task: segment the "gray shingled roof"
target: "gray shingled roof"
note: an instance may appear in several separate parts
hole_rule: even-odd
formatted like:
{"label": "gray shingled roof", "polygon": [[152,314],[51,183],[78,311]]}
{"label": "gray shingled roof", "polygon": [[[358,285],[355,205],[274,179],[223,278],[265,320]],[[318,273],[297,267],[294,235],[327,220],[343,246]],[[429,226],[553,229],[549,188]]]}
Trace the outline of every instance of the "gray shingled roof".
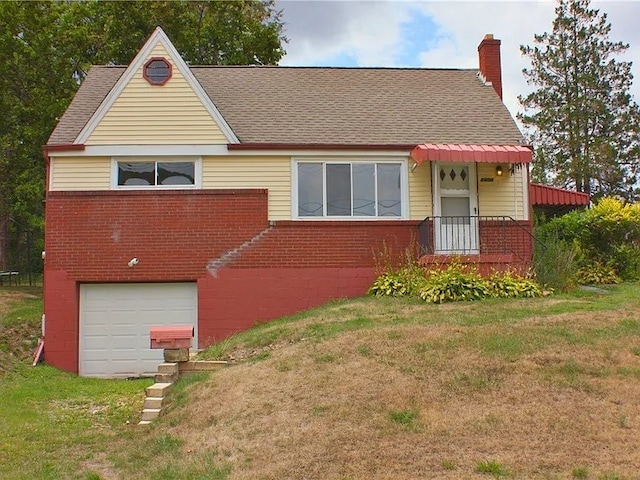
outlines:
{"label": "gray shingled roof", "polygon": [[74,140],[124,72],[127,67],[93,66],[76,94],[68,108],[58,122],[47,143],[49,145],[66,144],[72,144]]}
{"label": "gray shingled roof", "polygon": [[[190,67],[194,75],[242,143],[364,145],[414,145],[424,143],[458,143],[512,145],[520,144],[522,136],[510,114],[491,86],[485,86],[478,79],[474,70],[430,69],[287,67],[226,66]],[[49,144],[71,144],[75,138],[124,71],[126,67],[93,67],[70,106],[49,139]]]}

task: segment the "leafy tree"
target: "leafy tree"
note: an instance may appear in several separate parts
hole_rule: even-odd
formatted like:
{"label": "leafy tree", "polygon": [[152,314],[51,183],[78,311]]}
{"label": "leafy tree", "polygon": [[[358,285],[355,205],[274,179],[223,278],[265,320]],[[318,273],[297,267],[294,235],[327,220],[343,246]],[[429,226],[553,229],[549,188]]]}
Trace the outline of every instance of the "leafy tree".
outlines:
{"label": "leafy tree", "polygon": [[284,54],[281,13],[275,9],[275,0],[240,0],[232,2],[204,1],[143,1],[115,2],[86,0],[53,2],[44,1],[0,2],[0,269],[16,268],[16,252],[27,247],[21,239],[29,232],[36,237],[30,242],[33,255],[41,250],[43,224],[44,162],[41,149],[92,64],[128,64],[158,24],[163,27],[185,60],[193,64],[276,64]]}
{"label": "leafy tree", "polygon": [[609,40],[611,25],[607,20],[607,15],[590,8],[590,0],[559,0],[551,32],[534,36],[534,46],[520,46],[521,52],[531,60],[531,68],[522,70],[529,84],[538,87],[536,91],[518,98],[526,110],[518,116],[525,126],[531,128],[530,138],[536,149],[536,164],[532,173],[535,180],[588,193],[597,198],[606,195],[618,195],[631,199],[637,198],[639,193],[636,176],[640,170],[640,110],[629,92],[632,82],[631,63],[616,60],[616,56],[626,51],[629,45]]}
{"label": "leafy tree", "polygon": [[17,266],[16,253],[26,248],[24,237],[25,232],[33,232],[37,236],[42,237],[42,202],[44,187],[44,163],[41,150],[56,120],[63,111],[78,85],[72,78],[66,55],[68,43],[58,35],[56,21],[62,10],[62,5],[52,2],[35,3],[1,2],[0,7],[0,120],[0,268],[13,268]]}

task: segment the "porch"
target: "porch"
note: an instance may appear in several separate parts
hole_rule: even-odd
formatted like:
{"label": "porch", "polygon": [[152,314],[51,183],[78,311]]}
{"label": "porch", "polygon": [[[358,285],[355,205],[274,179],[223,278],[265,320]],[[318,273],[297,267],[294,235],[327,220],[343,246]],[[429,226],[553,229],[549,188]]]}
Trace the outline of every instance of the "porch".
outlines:
{"label": "porch", "polygon": [[476,265],[481,273],[486,274],[496,271],[514,270],[524,274],[530,267],[534,243],[531,221],[516,220],[509,216],[435,216],[426,218],[418,225],[419,265],[432,268],[445,266],[454,261]]}

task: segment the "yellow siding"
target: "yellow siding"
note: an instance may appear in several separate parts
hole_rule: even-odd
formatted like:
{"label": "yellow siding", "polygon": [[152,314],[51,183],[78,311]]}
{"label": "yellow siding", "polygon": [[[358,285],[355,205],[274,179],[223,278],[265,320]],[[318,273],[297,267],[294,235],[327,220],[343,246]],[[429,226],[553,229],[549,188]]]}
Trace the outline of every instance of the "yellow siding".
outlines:
{"label": "yellow siding", "polygon": [[[142,76],[142,66],[124,89],[85,143],[89,145],[138,144],[226,144],[227,140],[215,121],[205,108],[182,74],[173,63],[172,77],[164,86],[150,85]],[[164,47],[160,44],[151,52],[150,57],[163,57],[171,61]]]}
{"label": "yellow siding", "polygon": [[71,157],[67,158],[59,157],[52,157],[50,167],[50,182],[51,190],[108,190],[110,187],[110,179],[111,159],[108,157]]}
{"label": "yellow siding", "polygon": [[410,219],[415,220],[422,220],[426,217],[432,215],[432,199],[431,176],[431,163],[426,162],[418,166],[413,172],[409,171],[409,193]]}
{"label": "yellow siding", "polygon": [[[516,169],[514,175],[509,174],[509,165],[503,165],[504,173],[502,177],[496,177],[495,174],[496,165],[480,163],[478,166],[478,182],[479,214],[482,216],[510,216],[518,220],[522,220],[529,217],[525,210],[523,190],[525,183],[523,180],[526,176],[526,168]],[[493,182],[483,182],[482,178],[493,178]]]}
{"label": "yellow siding", "polygon": [[203,168],[202,187],[208,189],[213,188],[218,189],[241,188],[264,188],[268,189],[269,220],[291,220],[291,157],[203,157]]}

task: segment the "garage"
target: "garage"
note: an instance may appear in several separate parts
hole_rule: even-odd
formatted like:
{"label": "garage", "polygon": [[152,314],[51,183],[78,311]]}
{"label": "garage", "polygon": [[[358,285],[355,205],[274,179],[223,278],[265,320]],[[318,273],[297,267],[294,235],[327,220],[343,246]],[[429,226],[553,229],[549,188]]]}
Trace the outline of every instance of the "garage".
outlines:
{"label": "garage", "polygon": [[119,283],[115,284],[82,284],[80,290],[79,374],[83,376],[100,377],[125,377],[151,375],[156,372],[158,364],[163,361],[163,350],[150,350],[149,328],[153,326],[172,325],[193,325],[195,333],[193,345],[197,345],[197,288],[195,283]]}

